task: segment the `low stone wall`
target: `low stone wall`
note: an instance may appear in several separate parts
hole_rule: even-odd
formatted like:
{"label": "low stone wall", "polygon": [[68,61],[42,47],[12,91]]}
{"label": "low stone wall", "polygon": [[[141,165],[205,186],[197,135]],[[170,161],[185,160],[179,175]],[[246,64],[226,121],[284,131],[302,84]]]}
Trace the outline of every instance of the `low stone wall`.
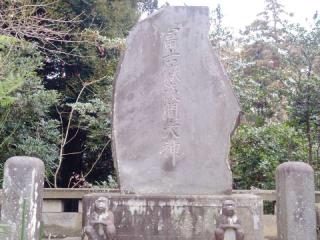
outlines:
{"label": "low stone wall", "polygon": [[277,235],[277,227],[276,216],[274,215],[263,215],[263,234],[266,240],[267,239],[275,239]]}
{"label": "low stone wall", "polygon": [[84,223],[83,225],[93,227],[90,222],[97,219],[96,205],[98,200],[103,201],[114,216],[114,224],[117,230],[117,240],[124,240],[159,239],[176,239],[185,240],[189,239],[196,240],[212,240],[214,236],[217,224],[221,218],[221,210],[222,206],[227,198],[236,209],[236,217],[239,218],[241,227],[245,233],[246,240],[261,240],[263,235],[262,232],[262,199],[256,195],[250,194],[214,195],[173,195],[169,196],[153,195],[121,194],[100,194],[87,194],[83,199],[83,210],[86,214],[83,219]]}
{"label": "low stone wall", "polygon": [[[45,231],[47,236],[54,237],[59,237],[63,238],[67,236],[70,237],[76,237],[80,236],[82,223],[82,213],[73,213],[62,212],[58,213],[43,213],[43,219],[45,226]],[[277,234],[276,223],[276,215],[263,215],[263,232],[265,239],[271,239],[269,240],[275,239]]]}
{"label": "low stone wall", "polygon": [[[44,193],[43,216],[44,228],[47,235],[65,237],[63,236],[75,237],[79,237],[81,233],[82,223],[82,202],[81,200],[84,195],[90,193],[119,193],[119,190],[91,189],[45,189]],[[266,239],[275,239],[276,235],[276,215],[263,215],[264,235]],[[258,190],[253,191],[247,190],[238,190],[233,192],[236,194],[254,194],[260,196],[264,201],[275,202],[276,200],[275,190]],[[318,206],[318,216],[320,216],[320,192],[316,192],[316,202]]]}
{"label": "low stone wall", "polygon": [[[90,189],[46,189],[45,191],[43,211],[43,218],[46,235],[59,236],[61,237],[66,236],[75,237],[80,235],[82,223],[82,202],[81,200],[84,195],[90,193],[120,193],[116,190]],[[276,221],[274,215],[263,215],[264,228],[264,235],[267,236],[272,237],[276,235]],[[259,191],[259,193],[250,191],[234,191],[235,194],[239,193],[244,194],[251,194],[253,193],[260,196],[263,200],[270,201],[274,201],[275,199],[274,191]],[[72,208],[70,210],[70,201],[73,201]],[[75,211],[73,212],[66,212],[68,211]]]}
{"label": "low stone wall", "polygon": [[43,215],[42,219],[43,219],[45,235],[47,236],[54,237],[77,237],[81,235],[82,223],[82,213],[76,212],[55,212],[57,213],[49,212],[44,212]]}

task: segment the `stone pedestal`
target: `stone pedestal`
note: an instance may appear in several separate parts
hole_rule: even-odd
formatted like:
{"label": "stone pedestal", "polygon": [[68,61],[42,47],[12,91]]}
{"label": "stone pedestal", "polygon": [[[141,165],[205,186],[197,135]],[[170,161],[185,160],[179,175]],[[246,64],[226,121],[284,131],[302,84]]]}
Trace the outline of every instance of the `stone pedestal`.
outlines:
{"label": "stone pedestal", "polygon": [[114,223],[118,240],[160,240],[164,239],[195,240],[214,240],[214,233],[216,228],[217,220],[221,214],[222,203],[227,199],[232,199],[235,203],[237,216],[241,222],[242,227],[245,233],[245,240],[262,240],[262,202],[261,198],[254,195],[237,194],[233,195],[196,195],[164,196],[125,194],[89,194],[83,197],[83,227],[90,225],[89,220],[92,215],[95,202],[97,199],[103,197],[108,199],[109,210],[114,214]]}

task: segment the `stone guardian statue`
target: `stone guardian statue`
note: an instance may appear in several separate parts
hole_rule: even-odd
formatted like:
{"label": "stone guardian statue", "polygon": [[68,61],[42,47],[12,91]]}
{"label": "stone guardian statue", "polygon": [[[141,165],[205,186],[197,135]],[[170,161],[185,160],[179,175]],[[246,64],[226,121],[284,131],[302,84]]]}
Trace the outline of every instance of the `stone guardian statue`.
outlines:
{"label": "stone guardian statue", "polygon": [[244,240],[244,232],[241,226],[240,220],[238,218],[235,213],[235,204],[233,200],[226,200],[223,202],[222,209],[222,213],[217,220],[217,227],[215,231],[215,240]]}
{"label": "stone guardian statue", "polygon": [[109,209],[108,199],[104,197],[100,197],[92,204],[91,211],[89,218],[88,225],[85,226],[83,230],[82,239],[87,239],[85,238],[86,236],[88,240],[115,240],[116,234],[116,229],[114,223],[114,215]]}

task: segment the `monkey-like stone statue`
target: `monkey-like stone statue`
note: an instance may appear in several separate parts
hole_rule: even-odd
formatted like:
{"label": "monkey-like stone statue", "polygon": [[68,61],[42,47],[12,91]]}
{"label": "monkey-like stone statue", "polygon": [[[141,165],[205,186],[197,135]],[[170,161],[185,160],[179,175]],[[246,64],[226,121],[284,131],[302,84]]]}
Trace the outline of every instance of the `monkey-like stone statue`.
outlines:
{"label": "monkey-like stone statue", "polygon": [[233,200],[226,200],[223,202],[222,209],[222,213],[217,220],[217,227],[215,231],[215,240],[244,240],[244,232],[240,224],[241,224],[239,219],[238,218],[235,213],[235,204]]}
{"label": "monkey-like stone statue", "polygon": [[114,216],[112,212],[109,209],[108,199],[104,197],[99,197],[94,203],[92,206],[90,215],[88,221],[88,225],[85,226],[83,230],[82,239],[88,238],[88,240],[115,240],[116,234],[116,229],[114,223]]}

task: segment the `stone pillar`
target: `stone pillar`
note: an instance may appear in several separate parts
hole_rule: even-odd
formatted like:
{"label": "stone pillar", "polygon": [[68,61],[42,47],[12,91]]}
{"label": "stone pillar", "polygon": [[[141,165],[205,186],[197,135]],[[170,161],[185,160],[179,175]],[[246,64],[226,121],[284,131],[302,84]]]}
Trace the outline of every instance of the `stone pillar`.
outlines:
{"label": "stone pillar", "polygon": [[5,240],[15,240],[19,239],[28,240],[40,240],[40,230],[43,195],[44,173],[44,163],[39,159],[31,157],[22,156],[20,157],[13,157],[7,160],[5,164],[3,188],[2,217],[1,222],[11,226],[12,238],[7,237]]}
{"label": "stone pillar", "polygon": [[276,173],[277,203],[277,218],[278,240],[316,240],[316,222],[315,201],[314,178],[314,172],[311,166],[302,162],[287,162],[278,166]]}

